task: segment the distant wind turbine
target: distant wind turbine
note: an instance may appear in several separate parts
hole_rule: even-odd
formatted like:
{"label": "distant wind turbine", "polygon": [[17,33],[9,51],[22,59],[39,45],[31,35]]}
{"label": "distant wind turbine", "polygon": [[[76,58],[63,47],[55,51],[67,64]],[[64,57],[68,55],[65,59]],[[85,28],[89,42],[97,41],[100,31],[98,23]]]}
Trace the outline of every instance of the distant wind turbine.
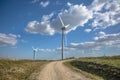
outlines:
{"label": "distant wind turbine", "polygon": [[38,48],[36,48],[32,47],[34,53],[33,58],[34,61],[36,58],[36,53],[38,50]]}
{"label": "distant wind turbine", "polygon": [[60,15],[58,15],[61,23],[62,25],[62,29],[61,27],[62,33],[62,61],[64,58],[64,36],[66,28],[70,25],[64,25],[63,21]]}

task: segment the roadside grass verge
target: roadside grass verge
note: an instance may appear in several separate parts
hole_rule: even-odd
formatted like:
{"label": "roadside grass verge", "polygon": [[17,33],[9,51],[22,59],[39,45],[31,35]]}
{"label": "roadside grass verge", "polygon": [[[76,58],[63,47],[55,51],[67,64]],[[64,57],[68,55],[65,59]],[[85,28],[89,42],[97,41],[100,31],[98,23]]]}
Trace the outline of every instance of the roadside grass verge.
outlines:
{"label": "roadside grass verge", "polygon": [[94,80],[105,80],[103,78],[95,74],[89,73],[83,70],[76,67],[72,65],[71,64],[72,61],[68,61],[63,63],[65,64],[65,65],[73,70],[77,72],[79,72],[85,76]]}
{"label": "roadside grass verge", "polygon": [[120,78],[120,56],[115,56],[113,57],[101,57],[87,58],[82,58],[67,62],[66,62],[68,65],[74,67],[72,68],[76,68],[85,72],[87,72],[94,75],[95,76],[91,76],[94,77],[98,80],[103,80],[101,79],[106,80],[119,80]]}
{"label": "roadside grass verge", "polygon": [[48,63],[48,61],[44,61],[36,60],[37,61],[29,60],[5,60],[1,59],[0,62],[0,80],[27,80],[28,78],[34,71],[39,69],[40,71],[41,66],[42,66],[47,63]]}

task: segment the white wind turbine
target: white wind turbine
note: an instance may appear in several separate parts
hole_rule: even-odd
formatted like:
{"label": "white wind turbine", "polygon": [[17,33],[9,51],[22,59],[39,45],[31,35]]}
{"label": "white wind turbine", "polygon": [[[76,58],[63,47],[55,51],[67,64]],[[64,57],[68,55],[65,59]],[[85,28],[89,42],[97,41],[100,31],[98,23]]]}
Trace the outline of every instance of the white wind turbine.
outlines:
{"label": "white wind turbine", "polygon": [[62,33],[62,61],[64,58],[64,36],[66,28],[70,25],[64,25],[63,21],[60,15],[58,15],[61,23],[62,25],[62,29],[61,27]]}
{"label": "white wind turbine", "polygon": [[36,58],[36,53],[38,50],[38,48],[36,48],[32,47],[34,53],[33,58],[34,61]]}

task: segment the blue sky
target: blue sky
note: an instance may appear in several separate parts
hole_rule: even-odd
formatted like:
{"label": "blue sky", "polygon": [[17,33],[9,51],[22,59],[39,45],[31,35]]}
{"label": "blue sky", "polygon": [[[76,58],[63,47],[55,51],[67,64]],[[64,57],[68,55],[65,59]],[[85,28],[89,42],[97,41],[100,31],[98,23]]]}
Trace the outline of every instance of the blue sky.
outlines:
{"label": "blue sky", "polygon": [[104,54],[109,56],[116,55],[120,55],[120,5],[120,1],[118,0],[64,0],[13,0],[0,0],[0,56],[1,58],[5,58],[10,57],[8,58],[27,59],[32,59],[33,57],[33,52],[32,47],[37,48],[37,59],[61,59],[61,24],[58,15],[60,15],[65,25],[69,25],[66,30],[65,41],[65,51],[64,56],[65,58],[70,57],[77,57],[98,56],[103,56]]}

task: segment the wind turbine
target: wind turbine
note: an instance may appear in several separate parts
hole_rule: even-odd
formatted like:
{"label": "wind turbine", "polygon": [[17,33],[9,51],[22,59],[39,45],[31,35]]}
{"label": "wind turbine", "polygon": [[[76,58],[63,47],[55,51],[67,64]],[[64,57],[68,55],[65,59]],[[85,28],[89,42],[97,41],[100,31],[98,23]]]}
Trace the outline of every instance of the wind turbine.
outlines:
{"label": "wind turbine", "polygon": [[38,50],[38,48],[36,48],[32,47],[34,53],[33,58],[34,61],[36,58],[36,53]]}
{"label": "wind turbine", "polygon": [[62,61],[64,58],[64,36],[66,28],[70,25],[64,25],[63,21],[60,15],[58,15],[61,23],[62,25],[62,29],[61,27],[62,33]]}

